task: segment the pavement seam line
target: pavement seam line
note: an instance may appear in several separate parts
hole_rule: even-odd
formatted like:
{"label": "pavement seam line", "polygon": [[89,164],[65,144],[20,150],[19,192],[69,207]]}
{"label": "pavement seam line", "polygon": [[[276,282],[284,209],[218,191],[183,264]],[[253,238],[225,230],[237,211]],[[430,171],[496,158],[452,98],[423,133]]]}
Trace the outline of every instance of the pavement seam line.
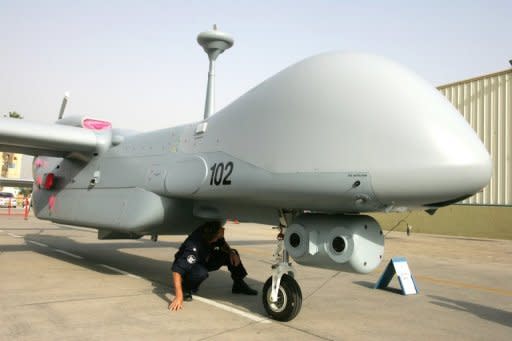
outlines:
{"label": "pavement seam line", "polygon": [[33,244],[43,247],[48,247],[48,245],[43,243],[37,242],[38,241],[27,240],[27,242]]}
{"label": "pavement seam line", "polygon": [[271,321],[267,318],[246,312],[226,305],[217,302],[200,296],[194,295],[193,298],[198,301],[205,303],[218,308],[235,314],[246,318],[259,323],[271,323]]}
{"label": "pavement seam line", "polygon": [[64,303],[75,302],[87,301],[94,300],[101,300],[121,298],[131,297],[135,297],[149,295],[151,294],[143,293],[137,293],[139,294],[119,295],[115,295],[99,297],[91,297],[77,298],[58,300],[29,303],[22,304],[18,305],[14,305],[13,307],[20,307],[29,306],[44,305]]}
{"label": "pavement seam line", "polygon": [[244,325],[239,327],[238,327],[230,329],[224,330],[213,335],[207,336],[198,340],[199,341],[203,341],[207,340],[231,333],[235,331],[238,331],[251,326],[258,324],[258,322],[249,322]]}
{"label": "pavement seam line", "polygon": [[104,264],[98,264],[103,267],[111,270],[133,278],[139,279],[143,279],[141,277],[130,273],[120,269]]}
{"label": "pavement seam line", "polygon": [[94,233],[98,232],[91,228],[87,228],[72,226],[57,225],[58,227],[58,229],[66,229],[80,231],[92,233]]}
{"label": "pavement seam line", "polygon": [[300,328],[292,326],[286,323],[280,323],[282,326],[296,331],[301,332],[308,335],[313,336],[320,339],[330,341],[334,340],[324,336],[318,335],[316,334]]}
{"label": "pavement seam line", "polygon": [[22,236],[11,233],[8,232],[7,234],[12,237],[15,238],[22,238]]}
{"label": "pavement seam line", "polygon": [[83,257],[66,251],[59,249],[53,249],[53,250],[62,254],[67,255],[74,258],[79,259],[83,259]]}

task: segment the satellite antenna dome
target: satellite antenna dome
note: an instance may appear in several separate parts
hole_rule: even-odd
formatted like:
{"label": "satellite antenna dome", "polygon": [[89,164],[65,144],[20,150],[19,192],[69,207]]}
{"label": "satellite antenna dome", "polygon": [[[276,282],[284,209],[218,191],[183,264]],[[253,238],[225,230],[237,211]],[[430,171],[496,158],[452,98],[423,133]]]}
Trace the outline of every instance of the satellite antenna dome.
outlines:
{"label": "satellite antenna dome", "polygon": [[231,36],[218,30],[216,25],[214,25],[212,30],[203,32],[198,35],[197,41],[207,54],[209,58],[209,68],[207,89],[205,105],[204,118],[205,120],[214,113],[214,96],[215,88],[214,84],[215,72],[215,61],[221,53],[233,46],[234,40]]}
{"label": "satellite antenna dome", "polygon": [[197,36],[197,42],[202,46],[204,50],[209,56],[210,60],[215,61],[218,56],[226,50],[233,46],[234,42],[233,37],[226,33],[217,30],[217,25],[213,25],[213,30],[202,32]]}

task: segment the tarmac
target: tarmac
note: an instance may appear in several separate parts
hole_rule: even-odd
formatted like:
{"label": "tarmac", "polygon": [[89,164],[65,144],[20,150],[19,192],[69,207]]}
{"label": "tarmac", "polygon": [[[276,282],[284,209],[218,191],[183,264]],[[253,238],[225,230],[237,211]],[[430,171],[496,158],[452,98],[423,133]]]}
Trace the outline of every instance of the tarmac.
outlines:
{"label": "tarmac", "polygon": [[[154,340],[178,338],[182,340],[395,340],[399,339],[418,340],[512,340],[512,241],[417,234],[407,235],[401,232],[392,232],[386,235],[386,249],[383,261],[377,270],[367,275],[346,273],[294,265],[303,296],[302,310],[294,320],[284,323],[269,319],[262,306],[261,289],[269,275],[277,231],[268,226],[255,224],[227,224],[226,237],[231,246],[237,248],[249,273],[247,282],[261,292],[256,296],[231,295],[231,279],[226,269],[211,273],[192,302],[186,302],[183,310],[174,313],[167,309],[172,293],[170,270],[172,258],[185,236],[160,236],[156,243],[146,237],[140,240],[97,240],[96,230],[58,225],[31,217],[26,221],[20,216],[0,216],[0,340]],[[387,290],[372,289],[392,256],[405,256],[420,289],[419,295],[400,295],[399,284],[395,277]]]}

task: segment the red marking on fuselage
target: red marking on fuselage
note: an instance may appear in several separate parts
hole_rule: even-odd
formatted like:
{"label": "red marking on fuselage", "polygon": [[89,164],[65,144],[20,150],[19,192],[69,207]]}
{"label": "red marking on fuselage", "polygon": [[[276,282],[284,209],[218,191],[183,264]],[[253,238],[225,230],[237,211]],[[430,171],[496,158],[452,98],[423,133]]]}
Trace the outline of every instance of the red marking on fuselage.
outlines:
{"label": "red marking on fuselage", "polygon": [[54,210],[55,205],[56,201],[56,197],[55,195],[51,195],[48,200],[49,210],[52,211]]}

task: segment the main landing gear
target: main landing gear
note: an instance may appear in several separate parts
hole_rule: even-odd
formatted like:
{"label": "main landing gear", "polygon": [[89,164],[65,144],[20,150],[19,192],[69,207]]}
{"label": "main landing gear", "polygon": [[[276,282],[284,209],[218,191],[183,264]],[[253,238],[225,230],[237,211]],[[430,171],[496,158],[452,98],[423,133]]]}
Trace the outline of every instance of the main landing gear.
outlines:
{"label": "main landing gear", "polygon": [[262,294],[263,304],[266,311],[273,319],[280,321],[289,321],[296,317],[300,311],[302,303],[302,295],[300,287],[294,278],[294,272],[290,262],[288,253],[284,247],[284,236],[283,232],[284,224],[279,225],[280,231],[277,238],[278,242],[274,255],[276,260],[272,267],[272,276],[268,278],[264,285]]}

